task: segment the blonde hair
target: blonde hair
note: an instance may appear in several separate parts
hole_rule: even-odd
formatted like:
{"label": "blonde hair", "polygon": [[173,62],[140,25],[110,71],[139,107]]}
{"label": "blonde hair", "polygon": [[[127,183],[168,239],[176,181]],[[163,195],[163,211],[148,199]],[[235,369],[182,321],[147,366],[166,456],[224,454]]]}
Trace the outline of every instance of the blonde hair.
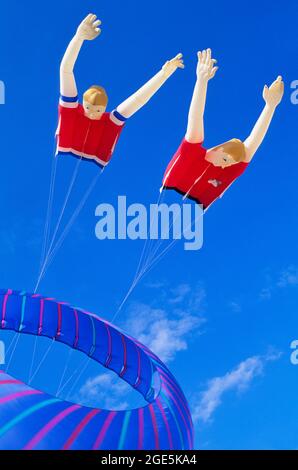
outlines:
{"label": "blonde hair", "polygon": [[84,93],[83,97],[84,101],[86,101],[90,104],[96,106],[105,106],[106,108],[108,101],[108,97],[106,92],[104,88],[100,86],[94,85],[93,85]]}
{"label": "blonde hair", "polygon": [[245,147],[242,141],[234,138],[222,144],[212,148],[211,150],[216,150],[223,149],[224,153],[228,154],[229,155],[238,163],[244,161],[246,157],[246,152]]}

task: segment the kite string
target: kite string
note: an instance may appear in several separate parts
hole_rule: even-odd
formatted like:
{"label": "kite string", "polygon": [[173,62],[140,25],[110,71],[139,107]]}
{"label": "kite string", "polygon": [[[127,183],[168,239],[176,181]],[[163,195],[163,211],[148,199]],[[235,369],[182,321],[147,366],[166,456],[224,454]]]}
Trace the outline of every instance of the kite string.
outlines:
{"label": "kite string", "polygon": [[121,303],[118,309],[112,318],[111,322],[114,323],[126,302],[135,288],[139,283],[144,276],[149,272],[158,261],[160,257],[161,256],[165,254],[178,240],[174,240],[161,254],[157,256],[155,260],[154,260],[141,271],[139,273],[137,277],[132,284],[129,289]]}
{"label": "kite string", "polygon": [[66,399],[69,399],[70,396],[73,391],[73,390],[82,376],[84,372],[85,372],[90,362],[89,362],[91,359],[89,355],[88,357],[86,363],[82,369],[81,370],[76,379],[72,385],[67,395],[66,394]]}
{"label": "kite string", "polygon": [[75,167],[69,187],[58,219],[52,238],[50,246],[47,253],[47,256],[50,251],[55,241],[57,233],[61,224],[62,219],[67,206],[67,204],[71,195],[72,190],[76,181],[78,174],[78,172],[82,159],[81,157],[77,162]]}
{"label": "kite string", "polygon": [[[137,281],[139,274],[143,268],[143,264],[146,264],[150,251],[151,237],[150,239],[151,229],[151,220],[150,222],[149,229],[147,226],[147,231],[146,238],[138,263],[136,271],[133,279],[126,293],[112,319],[116,318],[132,292],[136,286],[138,282]],[[164,195],[163,191],[161,190],[158,197],[156,204],[157,208],[162,202]],[[155,221],[155,217],[158,211],[154,214],[154,223]]]}
{"label": "kite string", "polygon": [[84,358],[81,362],[81,363],[74,371],[61,387],[60,386],[59,393],[61,397],[61,394],[64,390],[65,388],[70,382],[77,374],[79,370],[82,370],[82,367],[84,363],[88,361],[89,357],[88,358],[84,357]]}
{"label": "kite string", "polygon": [[67,204],[71,194],[72,190],[77,178],[79,168],[84,154],[85,148],[89,135],[91,127],[91,123],[89,121],[87,131],[85,137],[82,150],[82,154],[79,159],[75,167],[70,184],[60,215],[53,235],[51,244],[49,249],[48,252],[50,251],[52,246],[54,242],[61,223]]}
{"label": "kite string", "polygon": [[[41,274],[44,270],[47,264],[48,258],[56,238],[57,234],[58,231],[66,208],[75,182],[77,178],[79,167],[80,164],[82,159],[81,159],[76,162],[76,164],[71,180],[65,199],[61,210],[58,219],[50,244],[47,250],[39,273],[38,280]],[[40,283],[37,281],[38,285]]]}
{"label": "kite string", "polygon": [[49,353],[52,348],[55,341],[55,337],[53,337],[51,342],[43,356],[41,360],[34,373],[31,377],[28,383],[30,385],[36,376],[45,360]]}
{"label": "kite string", "polygon": [[[144,268],[146,272],[146,267],[149,263],[150,265],[151,260],[154,259],[155,254],[156,254],[161,247],[165,242],[165,239],[161,239],[156,243],[155,247],[153,247],[151,252],[147,259],[147,261],[144,265]],[[168,231],[170,237],[170,232],[172,228],[175,224],[176,220],[180,217],[180,213],[178,214],[176,214],[173,218]]]}
{"label": "kite string", "polygon": [[68,354],[64,369],[62,375],[56,392],[56,396],[58,396],[60,392],[60,389],[67,371],[70,363],[71,357],[73,353],[74,350],[70,348],[68,352]]}
{"label": "kite string", "polygon": [[[210,167],[211,166],[211,162],[206,168],[202,174],[198,177],[190,187],[183,197],[183,201],[186,199],[191,191],[201,179]],[[158,252],[159,248],[163,245],[164,241],[165,240],[160,240],[157,244],[156,248],[157,249],[153,250],[153,257]],[[169,231],[171,230],[180,214],[177,214],[170,224]],[[173,166],[171,169],[172,170]]]}
{"label": "kite string", "polygon": [[[179,153],[173,163],[168,172],[167,172],[160,189],[160,193],[157,203],[158,208],[162,203],[164,198],[164,189],[167,181],[173,169],[179,160],[181,156],[181,153]],[[149,259],[150,249],[150,245],[152,246],[151,242],[150,244],[149,242],[149,250],[147,258],[147,260]],[[151,234],[151,220],[150,222],[150,236]],[[150,242],[152,241],[150,238]]]}
{"label": "kite string", "polygon": [[33,355],[32,353],[31,363],[29,371],[28,383],[29,381],[29,384],[32,376],[35,359],[37,346],[37,336],[35,336],[34,344]]}
{"label": "kite string", "polygon": [[[161,245],[163,244],[164,240],[158,242],[154,249],[151,243],[152,249],[150,252],[150,243],[147,252],[146,257],[144,254],[146,250],[146,247],[148,243],[148,230],[147,232],[147,238],[143,248],[142,254],[134,277],[132,282],[112,319],[112,322],[116,318],[122,309],[131,294],[137,285],[140,281],[146,271],[146,266],[149,265],[151,260],[154,256],[158,250]],[[163,197],[164,199],[163,187],[162,187],[157,203],[158,207],[162,202]],[[177,218],[177,214],[169,227],[169,231],[170,231]],[[152,242],[151,238],[150,242]],[[150,226],[151,228],[151,221]],[[163,194],[163,196],[160,195]]]}
{"label": "kite string", "polygon": [[95,176],[91,184],[87,189],[84,195],[64,229],[52,250],[48,255],[46,264],[41,272],[36,284],[34,293],[36,292],[47,270],[52,262],[70,230],[78,217],[86,202],[89,196],[96,185],[97,181],[104,170],[103,168],[100,173]]}
{"label": "kite string", "polygon": [[46,218],[44,229],[41,256],[39,269],[41,269],[46,253],[47,247],[48,247],[50,227],[51,225],[51,221],[53,205],[54,193],[56,177],[57,167],[57,162],[56,151],[54,157],[52,157],[51,172],[50,186],[48,200]]}
{"label": "kite string", "polygon": [[[150,217],[149,232],[147,235],[147,241],[149,237],[149,241],[147,253],[146,257],[144,257],[144,264],[146,264],[151,254],[151,250],[153,249],[154,243],[155,240],[151,238],[152,225],[154,227],[156,219],[157,217],[157,224],[158,222],[158,212],[159,208],[163,203],[163,199],[164,201],[165,194],[161,188],[159,197],[156,206],[157,206],[157,210],[154,214],[154,216],[152,222]],[[143,266],[140,266],[140,271],[142,267]]]}
{"label": "kite string", "polygon": [[[163,249],[163,251],[156,256],[155,259],[153,258],[150,263],[146,268],[140,275],[140,279],[139,280],[147,274],[157,263],[161,261],[161,260],[165,255],[180,239],[174,239],[167,247]],[[204,213],[200,213],[192,223],[187,226],[187,230],[192,227],[203,214]]]}
{"label": "kite string", "polygon": [[118,316],[129,297],[141,280],[153,267],[158,261],[160,257],[166,253],[178,240],[174,240],[166,249],[157,256],[155,260],[153,260],[142,269],[138,274],[138,275],[133,282],[130,287],[120,305],[118,309],[112,318],[111,322],[114,323],[114,322]]}
{"label": "kite string", "polygon": [[[46,244],[45,252],[42,257],[43,261],[41,264],[37,281],[36,285],[39,285],[39,281],[41,274],[44,270],[47,263],[47,259],[54,243],[56,238],[57,233],[61,224],[62,219],[69,199],[78,174],[78,170],[83,157],[82,155],[79,160],[76,164],[72,177],[60,214],[55,228],[53,236],[51,240],[49,248],[48,247],[48,240]],[[89,122],[83,145],[82,152],[84,155],[85,148],[90,131],[91,127],[91,122]],[[46,224],[47,238],[49,238],[50,227],[47,227],[47,222]],[[52,185],[50,185],[50,194],[52,191],[52,198],[54,193],[54,187],[52,190]],[[55,161],[57,158],[57,149],[55,155]],[[51,193],[48,198],[51,199]],[[55,179],[53,183],[55,187]],[[52,207],[50,213],[50,215],[52,211]],[[56,177],[56,170],[55,175]]]}
{"label": "kite string", "polygon": [[[169,246],[163,249],[163,251],[154,258],[152,259],[150,265],[147,267],[146,268],[143,274],[144,275],[148,273],[156,263],[157,262],[159,262],[166,252],[170,250],[180,239],[174,239],[170,244]],[[204,215],[204,211],[203,211],[201,212],[200,212],[193,222],[192,222],[186,227],[186,231],[187,231]]]}
{"label": "kite string", "polygon": [[6,348],[5,354],[8,355],[13,346],[14,343],[17,338],[18,334],[17,332],[14,332],[14,334],[7,349]]}
{"label": "kite string", "polygon": [[185,200],[189,195],[191,191],[201,179],[210,167],[212,165],[210,162],[209,164],[203,172],[194,182],[190,187],[183,197],[183,200]]}
{"label": "kite string", "polygon": [[[153,255],[149,261],[145,264],[143,268],[135,279],[121,303],[118,309],[112,318],[113,323],[117,317],[128,299],[135,288],[144,276],[148,274],[152,270],[155,265],[159,263],[166,254],[180,239],[175,239],[166,247],[154,258],[157,253],[156,249]],[[196,219],[187,226],[186,229],[187,230],[193,226],[202,215],[203,217],[203,212],[196,217]],[[163,242],[162,240],[159,249]]]}
{"label": "kite string", "polygon": [[[187,198],[190,192],[194,187],[201,179],[204,175],[211,165],[211,162],[206,168],[204,171],[195,181],[190,187],[186,193],[183,197],[183,201]],[[163,245],[164,241],[165,240],[159,240],[156,247],[152,251],[152,252],[148,258],[149,266],[151,260],[154,259],[155,254],[158,252],[159,248]],[[161,192],[165,186],[166,182],[167,178],[168,179],[173,168],[175,166],[181,155],[182,154],[179,154],[166,176],[162,187]],[[169,228],[169,232],[171,230],[180,214],[177,214],[173,219],[171,223]],[[144,267],[145,268],[144,273],[146,272],[146,263]],[[195,223],[198,218],[198,216],[195,220]],[[190,225],[186,228],[189,229]],[[192,226],[194,224],[191,224],[191,228]],[[172,244],[169,245],[172,246]]]}
{"label": "kite string", "polygon": [[[149,229],[147,226],[147,231],[146,240],[144,244],[140,259],[137,268],[133,281],[134,284],[134,282],[143,265],[143,260],[145,264],[148,255],[149,257],[150,250],[150,246],[152,241],[151,238],[151,221],[150,219]],[[164,197],[164,193],[160,192],[159,195],[158,199],[155,205],[158,207],[160,206]],[[157,214],[157,210],[155,214],[154,212],[154,218],[152,224],[153,226],[155,222],[155,218]]]}
{"label": "kite string", "polygon": [[[34,292],[36,291],[40,283],[40,280],[43,276],[49,255],[56,238],[57,233],[61,224],[62,219],[69,199],[74,185],[76,181],[80,164],[83,158],[84,153],[91,127],[91,123],[89,122],[83,145],[82,154],[83,154],[80,158],[75,167],[69,187],[64,202],[63,206],[58,219],[50,245],[45,256],[44,255],[43,263],[39,271],[39,272]],[[56,151],[56,157],[57,155],[57,149]]]}

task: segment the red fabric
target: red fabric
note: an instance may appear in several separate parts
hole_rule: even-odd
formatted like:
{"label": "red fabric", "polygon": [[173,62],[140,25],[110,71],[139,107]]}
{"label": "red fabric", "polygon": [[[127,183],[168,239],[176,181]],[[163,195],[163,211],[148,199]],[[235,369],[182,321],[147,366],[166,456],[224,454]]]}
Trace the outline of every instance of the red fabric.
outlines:
{"label": "red fabric", "polygon": [[106,163],[110,160],[115,146],[124,126],[115,124],[110,118],[110,113],[105,113],[100,120],[92,120],[85,116],[83,106],[79,104],[77,108],[70,108],[59,105],[59,125],[57,133],[58,139],[58,150],[68,149],[90,156],[94,156]]}
{"label": "red fabric", "polygon": [[[168,166],[164,175],[163,182],[164,189],[173,189],[184,195],[188,193],[188,197],[202,204],[205,209],[211,204],[244,172],[248,165],[248,163],[241,162],[226,168],[217,167],[205,160],[206,151],[201,144],[193,144],[188,142],[184,139]],[[196,182],[199,177],[200,179]]]}

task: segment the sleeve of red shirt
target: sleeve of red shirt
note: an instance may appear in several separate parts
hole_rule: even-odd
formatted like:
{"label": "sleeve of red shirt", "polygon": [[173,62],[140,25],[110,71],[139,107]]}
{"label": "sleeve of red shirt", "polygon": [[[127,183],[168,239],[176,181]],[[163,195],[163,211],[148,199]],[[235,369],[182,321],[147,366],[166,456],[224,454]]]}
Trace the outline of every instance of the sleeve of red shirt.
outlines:
{"label": "sleeve of red shirt", "polygon": [[127,119],[128,118],[126,118],[120,114],[117,110],[113,110],[109,115],[111,122],[118,126],[122,126],[126,123]]}

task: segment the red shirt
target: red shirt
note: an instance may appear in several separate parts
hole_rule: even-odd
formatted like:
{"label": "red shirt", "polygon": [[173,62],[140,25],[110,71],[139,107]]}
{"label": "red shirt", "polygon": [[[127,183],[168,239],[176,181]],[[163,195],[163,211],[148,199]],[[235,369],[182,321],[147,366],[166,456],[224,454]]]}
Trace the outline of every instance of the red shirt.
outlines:
{"label": "red shirt", "polygon": [[199,144],[190,143],[183,139],[182,143],[169,164],[166,170],[163,180],[163,187],[166,189],[172,189],[194,200],[200,204],[206,209],[219,197],[223,194],[228,187],[243,173],[247,167],[249,163],[241,162],[225,168],[216,166],[209,162],[205,158],[207,151]]}
{"label": "red shirt", "polygon": [[101,166],[107,165],[111,157],[122,130],[124,123],[117,120],[113,113],[104,113],[100,120],[92,120],[85,115],[83,106],[79,104],[75,107],[66,107],[59,104],[59,123],[57,133],[57,147],[58,153],[69,153],[81,158],[94,160]]}

